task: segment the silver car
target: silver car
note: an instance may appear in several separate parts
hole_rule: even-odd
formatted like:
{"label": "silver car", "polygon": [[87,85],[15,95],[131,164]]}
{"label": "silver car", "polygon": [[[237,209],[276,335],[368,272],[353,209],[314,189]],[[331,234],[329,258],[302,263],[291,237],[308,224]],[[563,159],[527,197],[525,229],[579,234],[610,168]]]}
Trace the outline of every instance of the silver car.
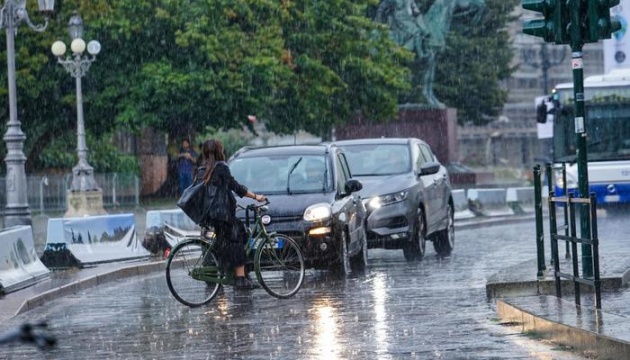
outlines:
{"label": "silver car", "polygon": [[367,224],[368,248],[402,249],[405,257],[408,261],[418,261],[425,255],[426,240],[432,241],[436,252],[441,256],[448,256],[454,248],[454,209],[449,176],[445,167],[441,165],[426,142],[415,138],[379,138],[336,141],[335,144],[344,149],[353,177],[362,182],[363,188],[359,193],[365,204],[368,213]]}

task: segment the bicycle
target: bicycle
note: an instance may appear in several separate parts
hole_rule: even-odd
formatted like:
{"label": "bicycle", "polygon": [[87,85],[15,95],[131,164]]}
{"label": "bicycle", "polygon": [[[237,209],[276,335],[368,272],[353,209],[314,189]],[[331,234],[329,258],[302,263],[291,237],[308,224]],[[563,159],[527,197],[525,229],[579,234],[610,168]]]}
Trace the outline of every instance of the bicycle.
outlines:
{"label": "bicycle", "polygon": [[26,323],[22,324],[19,328],[11,331],[4,334],[0,334],[0,345],[8,344],[14,342],[33,343],[43,350],[49,349],[55,347],[56,343],[56,339],[52,336],[39,331],[37,330],[47,328],[47,322],[42,322],[34,324]]}
{"label": "bicycle", "polygon": [[[238,204],[238,209],[245,211],[245,222],[249,239],[245,245],[247,260],[246,269],[254,271],[257,279],[263,289],[272,296],[282,299],[290,298],[298,292],[304,280],[305,274],[304,257],[296,241],[288,236],[267,231],[265,226],[270,219],[266,213],[270,201],[266,200],[262,205],[253,204],[243,207]],[[168,287],[173,296],[181,303],[190,307],[197,307],[207,304],[215,298],[222,286],[233,286],[235,279],[232,269],[223,269],[215,254],[219,244],[214,234],[208,235],[211,229],[203,226],[200,236],[186,239],[174,246],[168,257],[166,267],[166,278]],[[250,211],[254,214],[253,224],[250,228]]]}

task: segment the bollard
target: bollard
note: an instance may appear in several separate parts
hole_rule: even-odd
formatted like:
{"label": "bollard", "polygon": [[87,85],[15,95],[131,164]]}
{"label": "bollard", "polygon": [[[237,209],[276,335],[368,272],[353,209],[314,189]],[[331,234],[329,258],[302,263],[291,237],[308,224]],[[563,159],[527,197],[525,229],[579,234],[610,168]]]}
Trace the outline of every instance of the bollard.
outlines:
{"label": "bollard", "polygon": [[538,267],[537,276],[539,278],[543,277],[545,268],[544,249],[544,237],[542,207],[542,198],[541,194],[542,190],[541,181],[541,172],[540,165],[535,165],[533,170],[534,174],[534,185],[536,228],[537,266]]}
{"label": "bollard", "polygon": [[135,199],[135,206],[138,207],[139,207],[140,199],[140,180],[138,176],[134,176],[134,181]]}
{"label": "bollard", "polygon": [[40,181],[39,187],[40,193],[40,212],[43,216],[44,212],[44,186],[48,186],[48,180],[47,176],[43,176],[41,180]]}
{"label": "bollard", "polygon": [[116,189],[117,173],[114,173],[113,175],[112,188],[112,202],[113,206],[117,206],[118,205],[117,202]]}

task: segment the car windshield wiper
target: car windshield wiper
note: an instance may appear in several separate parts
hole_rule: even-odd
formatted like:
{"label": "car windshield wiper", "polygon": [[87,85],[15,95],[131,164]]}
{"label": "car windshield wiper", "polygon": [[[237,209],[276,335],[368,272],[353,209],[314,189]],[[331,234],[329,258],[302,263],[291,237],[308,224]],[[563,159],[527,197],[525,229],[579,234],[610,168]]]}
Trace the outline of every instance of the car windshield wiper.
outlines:
{"label": "car windshield wiper", "polygon": [[327,164],[324,164],[325,168],[324,175],[324,179],[322,188],[322,192],[324,192],[326,191],[328,178],[327,176],[328,172],[328,166],[325,165]]}
{"label": "car windshield wiper", "polygon": [[303,158],[301,157],[293,164],[288,172],[287,181],[287,192],[290,196],[291,195],[290,186],[290,180],[292,173],[296,168]]}

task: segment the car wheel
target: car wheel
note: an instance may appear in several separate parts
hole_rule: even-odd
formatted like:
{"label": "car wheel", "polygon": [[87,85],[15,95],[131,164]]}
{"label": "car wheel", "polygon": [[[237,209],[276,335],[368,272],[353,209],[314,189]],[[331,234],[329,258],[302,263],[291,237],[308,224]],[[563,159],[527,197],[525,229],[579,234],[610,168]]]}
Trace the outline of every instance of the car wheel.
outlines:
{"label": "car wheel", "polygon": [[454,214],[452,205],[449,203],[447,207],[447,226],[445,229],[438,232],[433,242],[436,253],[440,256],[446,256],[450,255],[454,247],[455,236],[454,233]]}
{"label": "car wheel", "polygon": [[345,231],[342,231],[339,237],[340,247],[338,258],[333,268],[337,272],[341,275],[349,275],[351,272],[351,268],[350,261],[348,253],[347,240],[347,235]]}
{"label": "car wheel", "polygon": [[425,226],[425,222],[422,209],[419,206],[414,226],[412,227],[412,231],[409,235],[411,241],[403,247],[403,252],[406,260],[410,262],[413,261],[418,261],[422,259],[425,253],[426,247]]}
{"label": "car wheel", "polygon": [[352,271],[364,272],[367,270],[368,260],[367,241],[367,237],[365,233],[363,233],[361,243],[361,250],[350,260],[351,264]]}

